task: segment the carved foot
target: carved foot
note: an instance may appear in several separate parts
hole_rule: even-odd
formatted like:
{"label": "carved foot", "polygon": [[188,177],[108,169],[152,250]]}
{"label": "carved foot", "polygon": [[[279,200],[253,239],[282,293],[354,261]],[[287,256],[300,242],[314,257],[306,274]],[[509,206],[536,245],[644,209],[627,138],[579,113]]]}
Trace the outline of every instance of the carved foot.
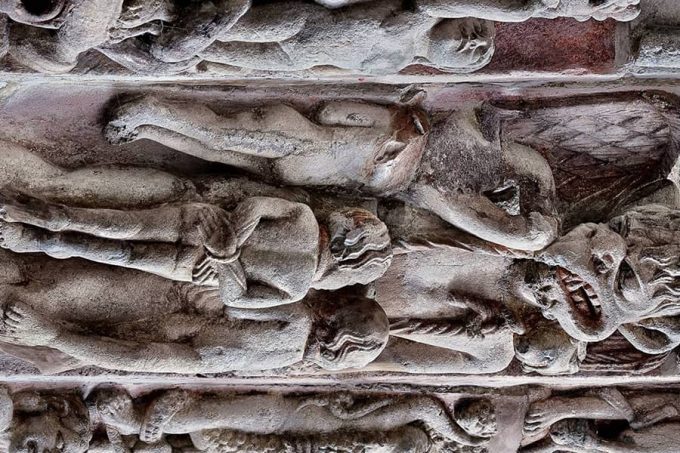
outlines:
{"label": "carved foot", "polygon": [[148,408],[145,415],[140,432],[140,440],[146,443],[151,444],[159,442],[163,434],[163,428],[175,414],[185,406],[190,398],[190,394],[182,390],[171,390],[161,396],[151,403]]}
{"label": "carved foot", "polygon": [[26,305],[18,302],[10,302],[5,308],[3,316],[3,321],[4,325],[3,334],[8,337],[21,344],[29,346],[43,346],[48,345],[56,339],[59,334],[59,327],[51,322],[43,318]]}
{"label": "carved foot", "polygon": [[561,402],[556,399],[546,399],[548,400],[534,402],[529,409],[525,417],[524,432],[530,435],[534,435],[541,431],[546,430],[555,423],[562,419],[564,414],[568,413],[562,406]]}
{"label": "carved foot", "polygon": [[112,115],[105,128],[104,133],[108,141],[113,144],[124,144],[136,140],[138,134],[137,127],[144,125],[154,124],[154,119],[165,114],[170,114],[168,106],[158,99],[152,96],[147,96],[125,103],[114,110]]}
{"label": "carved foot", "polygon": [[14,251],[18,253],[35,251],[33,247],[27,246],[27,238],[30,237],[30,233],[26,228],[26,227],[19,223],[11,223],[0,220],[0,247]]}
{"label": "carved foot", "polygon": [[54,231],[59,231],[67,227],[67,218],[61,206],[51,204],[37,198],[22,194],[10,195],[6,193],[0,193],[0,220],[15,223],[22,223],[39,226]]}

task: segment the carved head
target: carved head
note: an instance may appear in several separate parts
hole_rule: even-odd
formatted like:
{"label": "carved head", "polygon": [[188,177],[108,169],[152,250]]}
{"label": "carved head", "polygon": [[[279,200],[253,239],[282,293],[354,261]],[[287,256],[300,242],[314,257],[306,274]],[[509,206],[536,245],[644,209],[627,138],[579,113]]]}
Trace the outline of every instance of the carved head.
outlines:
{"label": "carved head", "polygon": [[554,443],[560,446],[570,447],[588,450],[588,446],[589,422],[584,419],[564,419],[552,425],[550,432],[550,436]]}
{"label": "carved head", "polygon": [[553,322],[549,324],[542,324],[529,330],[523,335],[515,337],[515,356],[520,361],[525,372],[534,372],[544,375],[562,375],[576,373],[579,369],[580,362],[584,360],[586,353],[586,343],[574,339]]}
{"label": "carved head", "polygon": [[491,401],[487,399],[472,399],[468,400],[464,400],[456,404],[454,411],[454,418],[459,426],[472,436],[484,437],[488,438],[494,436],[497,432],[497,424],[495,412],[495,408]]}
{"label": "carved head", "polygon": [[680,212],[658,205],[650,205],[634,209],[606,224],[582,224],[557,240],[540,255],[539,259],[551,267],[542,270],[533,285],[537,301],[548,319],[556,319],[570,336],[583,341],[600,341],[608,337],[622,324],[633,323],[645,318],[679,314],[680,308]]}
{"label": "carved head", "polygon": [[493,22],[474,18],[448,19],[440,21],[430,32],[427,51],[424,56],[429,66],[445,71],[470,72],[485,66],[490,60],[493,54],[495,31]]}
{"label": "carved head", "polygon": [[33,392],[14,394],[14,415],[7,434],[9,441],[9,451],[20,453],[55,453],[59,452],[70,453],[79,453],[88,451],[91,434],[88,412],[82,400],[77,395],[46,395]]}
{"label": "carved head", "polygon": [[311,311],[314,322],[313,329],[308,340],[305,358],[327,370],[335,371],[350,368],[362,368],[377,358],[387,344],[389,333],[389,321],[383,309],[374,300],[358,294],[354,291],[348,289],[334,292],[319,292],[309,295],[304,301]]}
{"label": "carved head", "polygon": [[328,219],[327,226],[330,237],[328,247],[330,247],[331,262],[326,264],[324,272],[314,285],[316,289],[332,290],[356,284],[368,284],[383,275],[391,263],[392,255],[391,243],[388,230],[385,224],[372,213],[363,209],[349,208],[331,213]]}

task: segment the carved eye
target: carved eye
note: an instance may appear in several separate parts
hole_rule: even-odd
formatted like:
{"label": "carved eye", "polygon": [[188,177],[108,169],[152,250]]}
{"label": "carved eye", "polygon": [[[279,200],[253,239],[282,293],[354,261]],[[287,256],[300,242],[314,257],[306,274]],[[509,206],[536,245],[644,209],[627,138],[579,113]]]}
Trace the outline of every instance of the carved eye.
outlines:
{"label": "carved eye", "polygon": [[640,289],[640,284],[636,274],[628,260],[624,260],[621,264],[619,268],[619,272],[617,276],[616,283],[619,290],[623,292],[626,291],[634,291]]}

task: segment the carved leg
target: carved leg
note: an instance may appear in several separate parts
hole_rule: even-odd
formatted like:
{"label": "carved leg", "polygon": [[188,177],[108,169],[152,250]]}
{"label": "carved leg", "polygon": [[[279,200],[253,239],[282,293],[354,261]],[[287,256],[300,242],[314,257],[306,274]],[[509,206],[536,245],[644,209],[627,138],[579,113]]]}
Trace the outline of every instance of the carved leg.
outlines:
{"label": "carved leg", "polygon": [[191,6],[189,10],[183,11],[169,29],[159,36],[151,48],[151,53],[160,60],[167,62],[177,62],[190,59],[209,46],[222,34],[231,28],[250,8],[250,0],[215,0],[214,2]]}
{"label": "carved leg", "polygon": [[427,427],[446,440],[457,442],[464,445],[483,445],[487,439],[470,435],[466,432],[456,423],[443,405],[437,400],[427,397],[419,397],[400,400],[376,410],[357,419],[345,420],[345,429],[369,430],[377,426],[385,426],[385,429],[392,429],[419,421],[423,422]]}
{"label": "carved leg", "polygon": [[6,222],[22,223],[57,232],[64,230],[85,233],[93,236],[111,239],[132,240],[175,243],[182,239],[182,219],[185,215],[181,207],[165,206],[161,208],[142,210],[124,210],[77,208],[45,202],[39,199],[23,195],[17,195],[14,199],[7,197],[0,197],[0,218]]}
{"label": "carved leg", "polygon": [[80,233],[55,233],[28,225],[0,221],[0,247],[19,253],[44,253],[55,258],[62,259],[77,257],[100,263],[140,270],[178,281],[193,281],[192,272],[201,252],[193,247],[185,247],[168,243],[151,243],[103,239]]}
{"label": "carved leg", "polygon": [[200,141],[161,127],[149,125],[143,125],[135,128],[135,140],[146,139],[151,140],[178,151],[208,161],[217,162],[243,169],[255,174],[264,176],[269,179],[274,178],[272,167],[269,159],[249,155],[228,150],[216,150],[207,146]]}
{"label": "carved leg", "polygon": [[[168,139],[174,141],[180,135],[189,138],[192,142],[181,142],[185,148],[181,150],[202,158],[207,149],[216,150],[208,155],[210,160],[232,164],[234,160],[234,153],[256,156],[258,160],[278,158],[302,151],[306,148],[316,149],[324,143],[331,141],[332,131],[318,126],[291,107],[279,105],[247,110],[233,115],[220,116],[204,105],[165,101],[152,97],[146,97],[123,104],[116,111],[106,127],[105,134],[111,143],[122,143],[138,139],[140,126],[155,126],[175,133]],[[150,134],[150,138],[154,139],[164,131],[157,129],[144,129],[143,133]],[[196,148],[195,142],[201,143],[202,148]],[[221,151],[229,151],[222,158]]]}
{"label": "carved leg", "polygon": [[97,47],[96,50],[122,66],[136,73],[158,75],[170,75],[180,73],[189,70],[193,68],[202,61],[199,57],[193,57],[183,61],[177,62],[164,62],[156,58],[152,55],[135,40],[128,39],[121,42],[110,42]]}
{"label": "carved leg", "polygon": [[104,425],[112,430],[111,434],[116,435],[115,433],[126,435],[135,435],[139,433],[143,417],[135,408],[131,398],[126,391],[113,389],[98,392],[95,397],[93,403]]}
{"label": "carved leg", "polygon": [[305,69],[309,69],[310,66],[301,61],[297,61],[288,54],[281,46],[278,42],[266,43],[228,42],[221,42],[217,41],[207,48],[199,53],[204,60],[248,69],[261,70],[284,71],[296,71]]}

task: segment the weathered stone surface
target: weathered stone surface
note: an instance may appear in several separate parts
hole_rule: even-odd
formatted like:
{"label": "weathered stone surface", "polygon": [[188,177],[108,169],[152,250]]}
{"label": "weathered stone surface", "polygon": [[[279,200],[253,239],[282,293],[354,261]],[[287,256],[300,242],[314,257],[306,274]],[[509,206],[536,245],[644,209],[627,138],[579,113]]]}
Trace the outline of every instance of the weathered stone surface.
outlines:
{"label": "weathered stone surface", "polygon": [[680,6],[668,0],[304,0],[118,0],[0,1],[0,367],[0,451],[17,452],[481,452],[677,452],[680,327],[680,212],[679,181],[680,87],[676,81]]}

